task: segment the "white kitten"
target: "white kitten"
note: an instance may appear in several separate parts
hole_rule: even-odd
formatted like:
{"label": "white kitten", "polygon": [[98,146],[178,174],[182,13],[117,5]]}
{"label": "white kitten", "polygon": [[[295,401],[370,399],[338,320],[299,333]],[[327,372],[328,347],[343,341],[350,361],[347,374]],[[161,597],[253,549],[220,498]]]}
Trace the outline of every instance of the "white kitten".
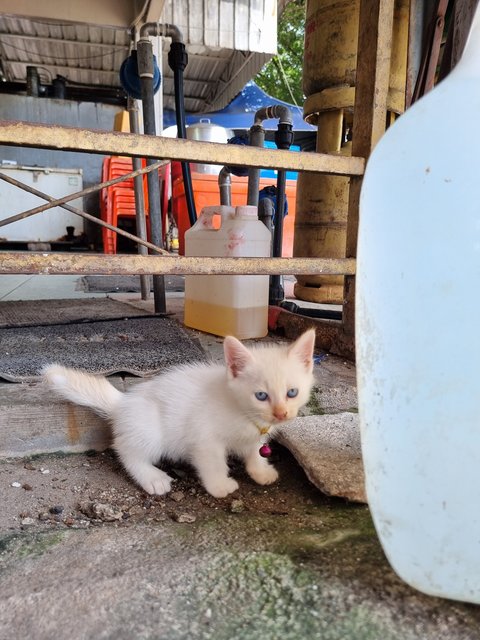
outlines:
{"label": "white kitten", "polygon": [[249,349],[231,335],[224,339],[225,365],[196,363],[175,368],[137,385],[125,393],[120,392],[104,378],[54,364],[46,366],[42,371],[51,388],[64,398],[90,408],[112,422],[115,449],[128,473],[149,494],[164,494],[170,490],[172,478],[153,465],[163,458],[188,461],[196,469],[206,490],[215,497],[224,497],[238,488],[238,482],[229,476],[227,457],[231,453],[244,460],[248,474],[259,484],[271,484],[278,478],[278,472],[258,453],[265,436],[261,433],[273,434],[276,426],[297,416],[298,410],[308,401],[313,381],[313,355],[315,331],[311,328],[289,346],[263,345]]}

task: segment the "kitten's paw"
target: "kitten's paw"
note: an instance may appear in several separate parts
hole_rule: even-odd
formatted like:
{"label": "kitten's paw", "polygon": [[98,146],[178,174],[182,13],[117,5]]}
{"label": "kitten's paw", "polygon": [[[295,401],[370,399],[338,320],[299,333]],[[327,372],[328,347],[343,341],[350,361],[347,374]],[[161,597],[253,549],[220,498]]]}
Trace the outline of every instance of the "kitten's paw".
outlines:
{"label": "kitten's paw", "polygon": [[247,471],[252,479],[258,484],[262,485],[266,485],[274,483],[278,479],[279,475],[276,469],[271,465],[267,463],[267,464],[261,467],[251,468],[247,468]]}
{"label": "kitten's paw", "polygon": [[155,495],[162,495],[168,493],[171,489],[172,478],[159,469],[153,467],[151,471],[144,475],[141,482],[139,482],[142,487],[148,494]]}
{"label": "kitten's paw", "polygon": [[238,482],[232,478],[227,477],[205,483],[205,488],[209,494],[216,498],[223,498],[237,490],[239,486]]}

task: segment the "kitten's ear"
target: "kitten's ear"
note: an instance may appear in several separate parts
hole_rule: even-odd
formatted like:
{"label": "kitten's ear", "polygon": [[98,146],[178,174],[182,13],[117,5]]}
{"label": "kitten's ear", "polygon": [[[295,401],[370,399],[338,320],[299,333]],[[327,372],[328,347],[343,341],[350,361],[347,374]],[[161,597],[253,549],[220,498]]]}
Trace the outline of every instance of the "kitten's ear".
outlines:
{"label": "kitten's ear", "polygon": [[232,377],[236,377],[245,369],[246,365],[252,361],[253,357],[249,350],[237,339],[232,336],[227,336],[224,341],[224,354],[227,367]]}
{"label": "kitten's ear", "polygon": [[294,357],[299,359],[305,366],[306,369],[310,371],[313,367],[313,354],[315,343],[315,329],[312,328],[303,333],[288,349],[288,353]]}

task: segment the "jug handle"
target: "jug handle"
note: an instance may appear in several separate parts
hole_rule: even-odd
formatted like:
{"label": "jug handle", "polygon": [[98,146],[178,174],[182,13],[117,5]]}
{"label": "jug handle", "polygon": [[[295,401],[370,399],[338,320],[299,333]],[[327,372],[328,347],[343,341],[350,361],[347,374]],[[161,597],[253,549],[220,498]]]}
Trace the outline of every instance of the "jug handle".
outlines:
{"label": "jug handle", "polygon": [[[228,219],[234,215],[234,208],[223,206],[208,206],[203,208],[197,221],[196,225],[200,226],[205,229],[218,230],[219,226],[223,223],[223,218]],[[214,224],[214,220],[215,216],[218,216],[218,220],[220,221],[220,225]]]}

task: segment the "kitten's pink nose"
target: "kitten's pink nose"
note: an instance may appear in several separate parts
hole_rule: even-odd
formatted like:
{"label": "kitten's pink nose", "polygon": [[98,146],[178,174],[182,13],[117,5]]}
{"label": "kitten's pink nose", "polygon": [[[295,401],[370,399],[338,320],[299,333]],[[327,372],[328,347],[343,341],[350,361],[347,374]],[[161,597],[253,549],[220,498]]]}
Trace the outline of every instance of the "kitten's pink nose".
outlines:
{"label": "kitten's pink nose", "polygon": [[287,416],[287,410],[282,406],[275,406],[273,409],[273,416],[278,420],[285,420]]}

